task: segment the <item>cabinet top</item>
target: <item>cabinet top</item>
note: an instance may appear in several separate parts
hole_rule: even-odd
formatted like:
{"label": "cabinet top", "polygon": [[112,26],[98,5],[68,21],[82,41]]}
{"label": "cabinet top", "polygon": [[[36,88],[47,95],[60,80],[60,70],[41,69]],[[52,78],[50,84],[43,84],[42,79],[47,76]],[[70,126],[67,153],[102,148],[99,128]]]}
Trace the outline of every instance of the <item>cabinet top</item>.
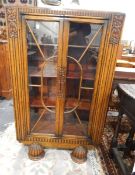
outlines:
{"label": "cabinet top", "polygon": [[12,6],[6,6],[7,11],[9,9],[11,9],[18,10],[20,13],[29,14],[48,15],[53,16],[70,17],[83,17],[87,18],[94,17],[100,18],[109,19],[113,16],[120,16],[125,17],[125,14],[120,12],[116,12],[102,11],[98,11],[86,9],[82,9],[78,6],[79,7],[74,7],[74,6],[70,8],[71,7],[59,6],[50,6],[40,7],[36,7],[16,6],[10,7]]}

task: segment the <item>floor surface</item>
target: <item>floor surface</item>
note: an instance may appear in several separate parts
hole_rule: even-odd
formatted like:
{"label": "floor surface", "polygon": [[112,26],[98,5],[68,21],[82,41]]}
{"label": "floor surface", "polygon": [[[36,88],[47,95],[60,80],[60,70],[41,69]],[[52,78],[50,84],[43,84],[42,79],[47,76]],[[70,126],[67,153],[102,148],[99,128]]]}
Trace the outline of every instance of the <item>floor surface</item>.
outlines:
{"label": "floor surface", "polygon": [[13,101],[11,100],[0,100],[0,132],[4,131],[8,126],[8,124],[14,122],[14,116],[13,105]]}
{"label": "floor surface", "polygon": [[104,175],[104,173],[102,167],[100,158],[97,151],[95,150],[90,150],[88,151],[87,160],[85,163],[81,164],[77,164],[73,162],[70,156],[71,151],[65,150],[49,149],[45,149],[45,157],[42,159],[38,161],[33,161],[29,159],[27,154],[28,150],[27,146],[25,146],[17,141],[15,132],[14,119],[13,104],[12,100],[6,101],[8,100],[1,100],[0,103],[0,170],[2,174],[0,172],[0,175]]}

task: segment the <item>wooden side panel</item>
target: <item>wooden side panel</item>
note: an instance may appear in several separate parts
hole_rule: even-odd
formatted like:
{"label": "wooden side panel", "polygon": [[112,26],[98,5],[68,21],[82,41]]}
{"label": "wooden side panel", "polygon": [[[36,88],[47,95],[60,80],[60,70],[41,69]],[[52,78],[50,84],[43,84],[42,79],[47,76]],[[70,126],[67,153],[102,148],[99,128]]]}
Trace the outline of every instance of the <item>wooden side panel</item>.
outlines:
{"label": "wooden side panel", "polygon": [[108,103],[111,90],[112,86],[112,82],[113,80],[116,63],[116,59],[117,51],[118,48],[121,35],[122,28],[123,26],[124,16],[122,15],[112,15],[112,20],[110,20],[106,36],[104,51],[103,55],[102,62],[100,63],[102,67],[100,71],[98,76],[100,76],[96,85],[96,89],[97,89],[94,96],[93,104],[92,117],[91,122],[90,131],[92,138],[92,139],[95,144],[99,144],[101,140],[104,127],[105,123],[106,116],[108,107]]}
{"label": "wooden side panel", "polygon": [[22,35],[20,32],[20,28],[18,18],[19,18],[17,9],[15,8],[8,8],[6,12],[8,28],[8,43],[9,51],[10,55],[9,56],[11,65],[12,77],[13,89],[14,103],[15,117],[16,127],[17,139],[21,141],[22,140],[24,139],[29,132],[29,121],[28,123],[29,110],[28,105],[29,107],[28,95],[28,91],[27,87],[28,85],[27,78],[26,73],[27,75],[27,63],[25,57],[24,59],[25,49],[21,43],[22,39]]}

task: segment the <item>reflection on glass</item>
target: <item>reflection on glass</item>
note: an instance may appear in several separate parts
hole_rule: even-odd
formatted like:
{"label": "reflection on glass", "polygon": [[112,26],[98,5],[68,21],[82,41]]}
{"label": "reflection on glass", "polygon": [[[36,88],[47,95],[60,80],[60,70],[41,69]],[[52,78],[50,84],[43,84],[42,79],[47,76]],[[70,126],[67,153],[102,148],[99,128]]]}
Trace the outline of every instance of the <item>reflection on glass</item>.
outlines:
{"label": "reflection on glass", "polygon": [[26,20],[26,27],[27,37],[28,68],[29,88],[30,102],[31,128],[31,132],[38,133],[56,134],[55,133],[55,122],[56,102],[56,92],[57,72],[56,67],[57,61],[58,43],[58,39],[59,23],[57,22],[42,21]]}
{"label": "reflection on glass", "polygon": [[[58,32],[59,24],[56,22],[52,22],[34,21],[28,21],[27,24],[28,24],[28,28],[32,29],[28,31],[27,35],[27,39],[29,43],[28,47],[30,47],[27,49],[33,49],[31,48],[38,45],[36,44],[39,44],[45,58],[47,58],[57,54],[57,42]],[[34,48],[37,49],[37,48],[38,47]],[[34,33],[34,37],[33,35]]]}
{"label": "reflection on glass", "polygon": [[87,136],[87,132],[89,120],[90,112],[90,104],[92,99],[92,95],[94,90],[94,82],[96,71],[96,67],[98,59],[99,49],[102,31],[102,25],[94,24],[83,23],[79,23],[71,22],[70,25],[69,42],[67,60],[67,69],[66,92],[65,106],[64,115],[64,122],[63,133],[66,135],[70,135]]}

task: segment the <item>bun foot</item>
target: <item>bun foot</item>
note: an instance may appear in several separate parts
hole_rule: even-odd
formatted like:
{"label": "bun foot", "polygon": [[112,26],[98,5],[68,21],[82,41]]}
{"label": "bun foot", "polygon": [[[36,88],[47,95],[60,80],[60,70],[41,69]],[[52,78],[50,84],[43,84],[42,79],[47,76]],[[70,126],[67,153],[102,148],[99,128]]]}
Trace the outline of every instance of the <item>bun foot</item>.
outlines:
{"label": "bun foot", "polygon": [[85,162],[87,159],[87,151],[88,153],[87,149],[81,146],[76,147],[72,152],[71,155],[72,160],[76,163],[80,164]]}
{"label": "bun foot", "polygon": [[29,146],[28,155],[30,159],[35,161],[38,160],[42,159],[44,157],[45,153],[45,152],[42,146],[38,144],[34,143],[35,144],[32,144]]}

